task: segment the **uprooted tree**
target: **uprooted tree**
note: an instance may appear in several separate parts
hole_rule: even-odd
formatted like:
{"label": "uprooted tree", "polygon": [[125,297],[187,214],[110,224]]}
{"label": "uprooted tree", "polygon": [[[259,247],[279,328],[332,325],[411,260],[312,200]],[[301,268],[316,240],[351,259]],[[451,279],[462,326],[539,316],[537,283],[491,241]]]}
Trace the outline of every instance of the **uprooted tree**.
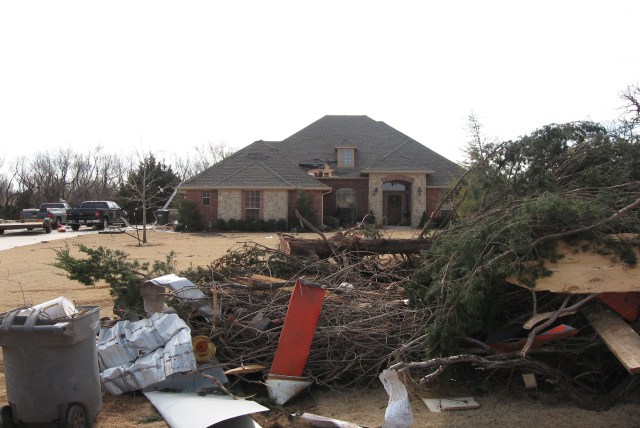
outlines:
{"label": "uprooted tree", "polygon": [[[640,145],[620,135],[613,135],[596,123],[576,122],[560,125],[549,125],[515,141],[487,143],[482,147],[471,147],[468,172],[454,190],[452,196],[464,216],[457,222],[431,236],[431,246],[423,251],[423,265],[412,276],[405,289],[413,305],[434,310],[434,317],[426,328],[429,356],[444,359],[438,364],[412,365],[437,371],[438,366],[464,361],[487,368],[535,366],[523,362],[528,352],[497,356],[501,363],[485,356],[492,353],[484,342],[489,333],[515,320],[524,321],[535,310],[553,310],[580,301],[584,296],[569,297],[548,294],[538,298],[523,288],[508,285],[507,277],[532,286],[536,279],[549,273],[542,260],[556,258],[555,245],[558,240],[585,240],[595,245],[610,248],[610,255],[633,266],[637,261],[632,247],[638,246],[640,193]],[[593,391],[602,380],[585,366],[574,364],[583,384],[589,384]],[[563,354],[569,366],[590,343],[574,342],[579,344],[570,352]],[[476,357],[447,358],[467,351],[471,345],[476,351]],[[612,234],[632,234],[632,239],[611,239]],[[575,400],[585,406],[592,401]],[[625,375],[619,372],[610,379]]]}

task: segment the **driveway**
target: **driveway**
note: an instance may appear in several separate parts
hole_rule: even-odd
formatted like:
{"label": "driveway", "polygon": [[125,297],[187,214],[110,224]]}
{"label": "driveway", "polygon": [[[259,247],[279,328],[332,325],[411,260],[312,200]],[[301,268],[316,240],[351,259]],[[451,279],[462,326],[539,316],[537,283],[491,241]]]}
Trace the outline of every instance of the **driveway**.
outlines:
{"label": "driveway", "polygon": [[66,232],[59,232],[55,230],[48,234],[44,233],[42,230],[34,230],[30,231],[24,230],[7,230],[0,237],[0,251],[22,246],[23,246],[44,242],[63,239],[78,236],[90,234],[95,234],[99,232],[97,229],[91,228],[82,228],[77,231],[73,231],[67,227]]}

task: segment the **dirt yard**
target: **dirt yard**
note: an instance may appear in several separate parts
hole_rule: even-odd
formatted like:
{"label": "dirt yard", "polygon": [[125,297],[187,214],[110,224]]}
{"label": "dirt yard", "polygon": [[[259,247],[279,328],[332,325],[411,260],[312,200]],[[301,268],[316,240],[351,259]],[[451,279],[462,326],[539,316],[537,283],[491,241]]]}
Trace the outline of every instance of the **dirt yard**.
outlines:
{"label": "dirt yard", "polygon": [[[123,234],[95,234],[71,238],[67,240],[48,241],[45,235],[39,243],[0,252],[0,289],[2,293],[0,312],[20,306],[40,303],[63,295],[79,305],[100,305],[102,317],[112,317],[112,303],[107,285],[102,284],[90,288],[68,280],[59,269],[52,267],[56,250],[79,243],[92,247],[102,246],[125,251],[133,259],[144,261],[163,260],[172,249],[176,254],[180,269],[193,265],[205,265],[240,243],[250,241],[272,247],[277,246],[277,235],[265,233],[209,234],[181,234],[168,231],[149,231],[148,236],[149,245],[139,246],[131,236]],[[480,405],[480,409],[454,412],[431,413],[419,399],[413,399],[411,403],[416,427],[521,427],[525,426],[546,427],[640,427],[640,406],[637,393],[605,412],[593,412],[580,409],[557,394],[523,390],[519,377],[515,376],[509,387],[502,391],[487,390],[471,391]],[[382,424],[388,397],[381,385],[371,389],[355,391],[335,391],[314,387],[285,406],[265,414],[256,415],[256,420],[264,427],[292,426],[284,415],[297,412],[308,412],[373,427]],[[103,407],[95,426],[100,428],[115,427],[167,427],[163,420],[142,394],[129,394],[122,396],[103,396]],[[0,358],[0,406],[7,402],[3,362]],[[416,231],[393,231],[393,237],[411,237]]]}

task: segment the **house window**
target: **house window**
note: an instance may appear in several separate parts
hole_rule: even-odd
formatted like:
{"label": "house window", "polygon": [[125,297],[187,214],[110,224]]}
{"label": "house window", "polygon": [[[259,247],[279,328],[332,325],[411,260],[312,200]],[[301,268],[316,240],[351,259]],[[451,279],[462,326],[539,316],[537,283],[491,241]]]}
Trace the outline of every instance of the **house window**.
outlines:
{"label": "house window", "polygon": [[211,196],[210,191],[202,191],[202,205],[205,206],[210,206],[211,198]]}
{"label": "house window", "polygon": [[336,191],[336,201],[337,215],[341,222],[352,223],[355,221],[356,209],[356,193],[354,189],[350,188],[341,188]]}
{"label": "house window", "polygon": [[245,207],[245,220],[256,220],[260,219],[260,210],[261,202],[260,204],[261,195],[261,191],[245,191],[244,197]]}
{"label": "house window", "polygon": [[354,148],[337,148],[338,160],[338,168],[350,168],[354,166]]}
{"label": "house window", "polygon": [[336,193],[336,206],[339,208],[350,208],[355,210],[356,204],[356,193],[354,189],[350,188],[339,188]]}

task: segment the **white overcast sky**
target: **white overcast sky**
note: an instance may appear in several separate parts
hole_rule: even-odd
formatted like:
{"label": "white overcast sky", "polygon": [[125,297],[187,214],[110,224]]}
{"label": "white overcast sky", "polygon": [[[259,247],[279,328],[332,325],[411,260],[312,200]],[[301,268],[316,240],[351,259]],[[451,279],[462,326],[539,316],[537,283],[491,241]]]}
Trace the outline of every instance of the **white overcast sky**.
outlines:
{"label": "white overcast sky", "polygon": [[0,156],[8,159],[58,147],[84,151],[101,146],[108,151],[123,153],[151,150],[168,161],[173,153],[184,154],[209,142],[240,148],[256,140],[281,140],[327,114],[367,115],[392,126],[452,160],[462,160],[461,150],[468,140],[467,117],[472,111],[482,120],[487,136],[510,140],[547,124],[579,120],[610,121],[618,118],[621,91],[640,80],[640,50],[638,40],[640,1],[395,1],[174,1],[83,1],[5,1],[0,4]]}

